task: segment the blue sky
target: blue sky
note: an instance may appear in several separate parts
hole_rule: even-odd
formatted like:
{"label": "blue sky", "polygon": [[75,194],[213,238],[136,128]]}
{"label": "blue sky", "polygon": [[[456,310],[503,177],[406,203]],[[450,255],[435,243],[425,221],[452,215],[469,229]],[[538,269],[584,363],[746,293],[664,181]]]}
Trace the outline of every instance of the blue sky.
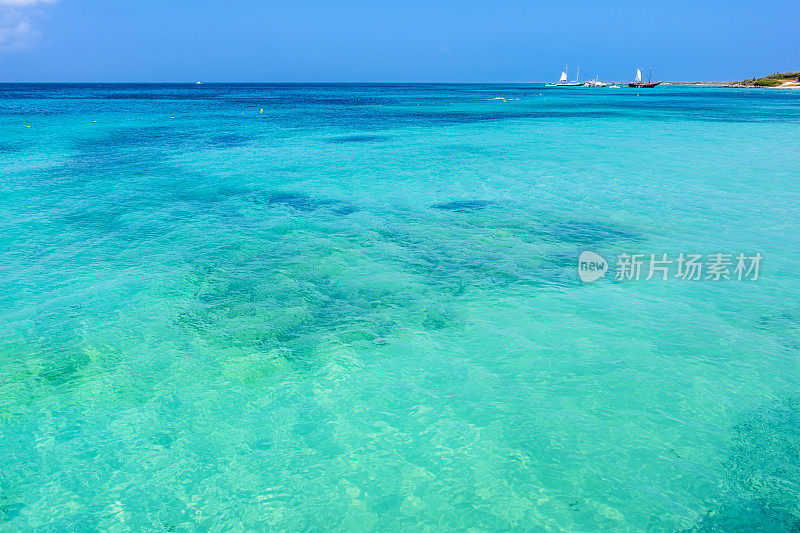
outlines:
{"label": "blue sky", "polygon": [[0,81],[249,81],[264,82],[313,81],[545,81],[557,78],[566,63],[572,73],[579,62],[583,72],[609,80],[630,80],[637,65],[653,66],[656,78],[664,80],[728,80],[789,69],[800,70],[800,1],[577,1],[407,1],[267,0],[0,0]]}

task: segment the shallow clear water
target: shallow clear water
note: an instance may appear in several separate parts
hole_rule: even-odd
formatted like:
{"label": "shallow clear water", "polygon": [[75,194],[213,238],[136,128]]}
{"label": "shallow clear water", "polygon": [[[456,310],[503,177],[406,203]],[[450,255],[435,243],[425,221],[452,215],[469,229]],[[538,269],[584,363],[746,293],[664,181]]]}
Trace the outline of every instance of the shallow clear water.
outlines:
{"label": "shallow clear water", "polygon": [[[800,282],[797,261],[800,244],[800,92],[661,87],[649,91],[485,85],[141,86],[0,85],[0,529],[191,530],[195,529],[480,530],[790,530],[800,524]],[[616,281],[612,273],[594,284],[577,279],[577,254],[588,249],[610,257],[622,252],[764,254],[757,281]]]}

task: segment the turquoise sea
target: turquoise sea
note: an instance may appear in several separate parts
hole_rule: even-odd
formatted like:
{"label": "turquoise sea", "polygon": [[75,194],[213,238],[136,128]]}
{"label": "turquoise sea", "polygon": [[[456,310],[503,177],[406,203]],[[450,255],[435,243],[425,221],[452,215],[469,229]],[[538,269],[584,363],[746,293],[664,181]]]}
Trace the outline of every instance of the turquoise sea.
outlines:
{"label": "turquoise sea", "polygon": [[[399,531],[798,531],[800,515],[800,92],[663,86],[652,89],[567,89],[530,85],[0,85],[0,531]],[[616,280],[613,258],[621,254],[763,254],[758,280]],[[587,249],[610,262],[607,276],[589,284],[578,279],[578,255]]]}

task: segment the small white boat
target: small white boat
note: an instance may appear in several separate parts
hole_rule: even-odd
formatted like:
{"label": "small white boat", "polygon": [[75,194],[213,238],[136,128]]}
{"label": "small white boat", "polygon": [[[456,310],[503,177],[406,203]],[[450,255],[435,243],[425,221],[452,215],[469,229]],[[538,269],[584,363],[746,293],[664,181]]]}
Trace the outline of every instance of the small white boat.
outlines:
{"label": "small white boat", "polygon": [[620,86],[615,83],[608,87],[608,88],[615,89],[621,88]]}
{"label": "small white boat", "polygon": [[198,85],[202,85],[202,82],[198,81],[194,84]]}
{"label": "small white boat", "polygon": [[589,87],[606,87],[608,84],[604,82],[599,82],[598,78],[597,76],[594,80],[590,80],[584,83],[584,86]]}
{"label": "small white boat", "polygon": [[578,73],[574,82],[568,82],[568,66],[563,70],[559,81],[555,84],[547,84],[546,86],[571,87],[579,87],[583,86],[583,83],[578,81],[580,72],[580,68],[578,65]]}

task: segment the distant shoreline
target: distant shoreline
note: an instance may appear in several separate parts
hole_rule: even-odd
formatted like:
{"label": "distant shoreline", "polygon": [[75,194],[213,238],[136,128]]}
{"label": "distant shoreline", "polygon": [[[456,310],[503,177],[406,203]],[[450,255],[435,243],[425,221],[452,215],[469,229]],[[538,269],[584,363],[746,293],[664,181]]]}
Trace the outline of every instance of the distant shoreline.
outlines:
{"label": "distant shoreline", "polygon": [[764,86],[740,82],[734,81],[717,82],[707,81],[693,81],[689,82],[685,81],[670,81],[668,82],[661,82],[662,85],[689,86],[703,86],[723,88],[736,88],[759,89],[800,89],[800,82],[788,82],[780,85],[772,86]]}
{"label": "distant shoreline", "polygon": [[800,88],[800,72],[776,72],[776,73],[757,78],[755,77],[740,81],[718,82],[670,82],[670,84],[681,85],[704,85],[719,86],[729,88],[767,88],[790,89]]}

